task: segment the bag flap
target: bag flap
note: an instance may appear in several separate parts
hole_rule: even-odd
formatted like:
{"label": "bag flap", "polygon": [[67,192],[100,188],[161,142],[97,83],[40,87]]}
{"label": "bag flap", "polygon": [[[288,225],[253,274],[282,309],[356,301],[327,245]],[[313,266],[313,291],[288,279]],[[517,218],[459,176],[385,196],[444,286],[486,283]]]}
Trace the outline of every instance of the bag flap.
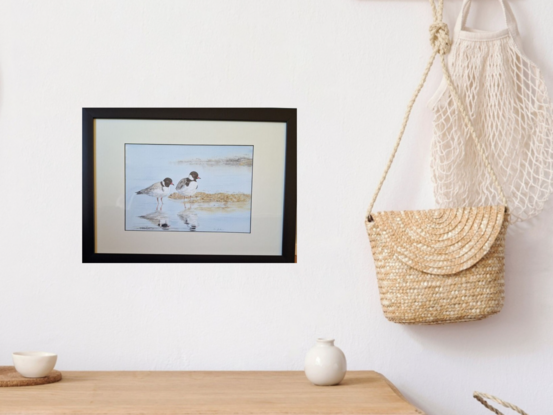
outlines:
{"label": "bag flap", "polygon": [[422,272],[440,275],[447,275],[457,273],[474,265],[488,252],[500,232],[503,222],[506,218],[506,206],[485,206],[451,209],[441,209],[418,211],[391,211],[372,213],[373,222],[367,222],[367,228],[370,236],[370,228],[376,225],[387,249],[393,250],[397,258],[403,263]]}

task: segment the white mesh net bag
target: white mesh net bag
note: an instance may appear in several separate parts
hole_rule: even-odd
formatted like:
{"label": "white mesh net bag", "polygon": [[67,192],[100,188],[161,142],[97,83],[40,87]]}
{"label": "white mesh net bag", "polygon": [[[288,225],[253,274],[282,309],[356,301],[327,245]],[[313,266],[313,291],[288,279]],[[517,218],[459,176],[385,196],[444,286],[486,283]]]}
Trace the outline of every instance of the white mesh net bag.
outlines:
{"label": "white mesh net bag", "polygon": [[[539,69],[522,53],[516,20],[510,7],[506,0],[500,0],[507,22],[507,29],[497,32],[486,32],[464,28],[472,0],[464,0],[455,28],[452,47],[448,60],[451,75],[459,93],[466,105],[478,136],[507,196],[512,222],[523,221],[540,213],[553,188],[553,108]],[[429,104],[434,114],[434,137],[432,145],[432,172],[435,196],[438,206],[444,208],[466,205],[490,205],[497,202],[497,194],[493,183],[463,122],[444,80]]]}

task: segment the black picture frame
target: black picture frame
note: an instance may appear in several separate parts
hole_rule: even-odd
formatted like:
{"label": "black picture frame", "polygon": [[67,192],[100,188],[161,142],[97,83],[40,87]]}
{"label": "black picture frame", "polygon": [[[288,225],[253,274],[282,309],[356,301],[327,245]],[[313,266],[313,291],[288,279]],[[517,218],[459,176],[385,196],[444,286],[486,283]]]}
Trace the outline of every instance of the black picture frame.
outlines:
{"label": "black picture frame", "polygon": [[[82,134],[83,158],[83,183],[82,263],[295,263],[295,253],[297,202],[297,110],[288,108],[82,108],[83,130]],[[284,207],[282,238],[282,255],[213,255],[137,254],[116,254],[96,253],[95,192],[95,170],[94,119],[133,119],[156,120],[191,120],[269,122],[286,123],[286,149]]]}

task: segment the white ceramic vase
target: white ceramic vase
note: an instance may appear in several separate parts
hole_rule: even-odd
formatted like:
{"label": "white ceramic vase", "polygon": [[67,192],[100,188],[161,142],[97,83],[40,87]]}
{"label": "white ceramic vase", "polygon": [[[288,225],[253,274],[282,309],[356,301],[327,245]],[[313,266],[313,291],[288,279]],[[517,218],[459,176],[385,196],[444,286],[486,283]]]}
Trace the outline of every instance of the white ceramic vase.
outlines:
{"label": "white ceramic vase", "polygon": [[313,384],[321,386],[329,386],[339,384],[345,376],[347,369],[347,365],[345,355],[338,347],[334,346],[334,339],[318,339],[316,344],[307,354],[305,361],[305,373],[307,377]]}

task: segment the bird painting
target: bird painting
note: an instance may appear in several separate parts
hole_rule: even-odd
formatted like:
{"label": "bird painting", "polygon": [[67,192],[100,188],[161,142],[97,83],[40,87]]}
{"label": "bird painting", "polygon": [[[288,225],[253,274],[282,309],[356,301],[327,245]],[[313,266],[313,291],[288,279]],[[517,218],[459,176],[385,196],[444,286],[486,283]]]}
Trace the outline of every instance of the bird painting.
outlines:
{"label": "bird painting", "polygon": [[176,191],[184,197],[184,207],[186,210],[186,196],[190,197],[194,195],[198,188],[198,184],[197,179],[201,179],[196,171],[192,171],[187,178],[184,178],[179,181],[176,187]]}
{"label": "bird painting", "polygon": [[[163,203],[163,198],[171,193],[170,186],[174,185],[171,178],[165,178],[163,181],[157,182],[146,188],[135,193],[138,195],[143,195],[141,194],[147,195],[152,197],[156,197],[157,203],[161,211]],[[159,204],[161,200],[161,205]]]}
{"label": "bird painting", "polygon": [[[151,232],[160,234],[193,233],[250,233],[252,224],[253,156],[254,145],[208,144],[164,144],[125,143],[124,184],[125,182],[124,231]],[[167,248],[171,244],[177,245],[182,242],[193,243],[188,238],[204,239],[191,236],[159,237],[167,239]],[[115,178],[114,187],[120,183]],[[154,209],[154,199],[158,203]]]}

